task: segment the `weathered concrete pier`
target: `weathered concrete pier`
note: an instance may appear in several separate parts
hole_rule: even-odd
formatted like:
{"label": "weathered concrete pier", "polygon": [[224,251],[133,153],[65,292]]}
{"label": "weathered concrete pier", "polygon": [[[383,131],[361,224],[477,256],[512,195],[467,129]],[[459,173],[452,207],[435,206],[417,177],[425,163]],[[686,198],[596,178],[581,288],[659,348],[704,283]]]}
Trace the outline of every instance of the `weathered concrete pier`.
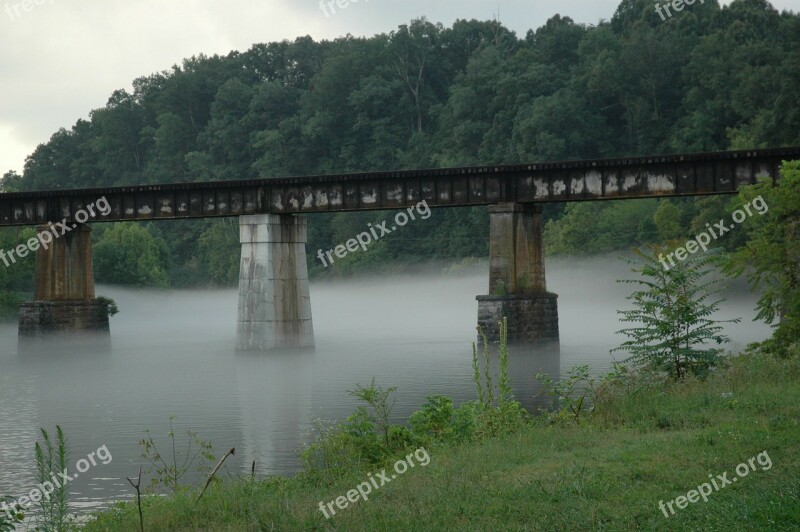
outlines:
{"label": "weathered concrete pier", "polygon": [[244,351],[315,347],[305,246],[307,239],[307,220],[304,216],[263,214],[240,217],[240,240],[242,247],[240,270],[236,350]]}
{"label": "weathered concrete pier", "polygon": [[[109,318],[106,304],[95,299],[95,292],[92,263],[91,228],[86,225],[76,225],[75,229],[51,241],[46,247],[40,245],[36,251],[34,302],[21,303],[19,317],[19,337],[24,338],[35,338],[63,332],[88,332],[109,334]],[[50,231],[50,226],[42,225],[37,227],[37,233]]]}
{"label": "weathered concrete pier", "polygon": [[489,206],[490,224],[490,256],[489,295],[478,296],[478,324],[492,342],[499,339],[499,323],[505,316],[508,320],[508,342],[530,342],[542,340],[559,340],[557,295],[546,291],[543,242],[542,207],[532,204],[507,203]]}

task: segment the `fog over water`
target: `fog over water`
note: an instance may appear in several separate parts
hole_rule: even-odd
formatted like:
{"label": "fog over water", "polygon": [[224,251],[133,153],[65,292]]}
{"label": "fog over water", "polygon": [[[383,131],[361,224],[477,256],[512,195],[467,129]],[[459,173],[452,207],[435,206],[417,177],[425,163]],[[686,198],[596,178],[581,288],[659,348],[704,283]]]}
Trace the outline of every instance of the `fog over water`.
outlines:
{"label": "fog over water", "polygon": [[[135,476],[142,461],[137,443],[149,428],[160,445],[165,448],[170,416],[175,416],[176,431],[192,430],[213,443],[217,457],[233,446],[238,452],[226,465],[227,475],[248,472],[255,459],[259,474],[290,474],[297,469],[300,444],[308,440],[314,419],[344,419],[357,404],[346,392],[373,379],[383,386],[398,386],[395,421],[402,421],[431,394],[447,394],[458,403],[475,398],[470,354],[477,317],[475,296],[488,292],[488,268],[485,264],[464,275],[417,275],[311,282],[316,350],[239,355],[234,352],[237,290],[179,291],[130,290],[100,286],[97,293],[116,299],[121,313],[112,318],[112,348],[96,350],[56,343],[41,353],[18,353],[15,324],[0,325],[0,495],[23,496],[35,486],[33,448],[39,426],[54,432],[56,423],[63,427],[70,442],[72,464],[105,444],[114,458],[111,463],[91,468],[71,485],[76,508],[104,508],[110,501],[133,496],[125,476]],[[547,268],[548,289],[558,294],[561,332],[560,350],[520,348],[511,349],[511,378],[517,397],[530,409],[544,404],[533,375],[543,371],[557,376],[577,364],[588,363],[596,374],[608,370],[613,360],[608,350],[624,340],[613,332],[622,328],[615,310],[630,307],[625,298],[632,288],[615,282],[619,278],[633,278],[628,266],[614,256],[588,260],[548,259]],[[756,297],[740,284],[730,289],[718,319],[743,317],[741,324],[727,326],[731,351],[770,336],[769,326],[752,322]],[[181,448],[187,438],[178,436]]]}

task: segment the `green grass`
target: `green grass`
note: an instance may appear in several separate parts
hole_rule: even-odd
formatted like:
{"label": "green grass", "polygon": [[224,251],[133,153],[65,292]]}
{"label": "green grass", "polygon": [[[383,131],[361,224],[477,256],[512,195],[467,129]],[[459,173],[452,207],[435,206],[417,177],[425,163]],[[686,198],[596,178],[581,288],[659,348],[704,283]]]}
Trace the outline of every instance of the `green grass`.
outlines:
{"label": "green grass", "polygon": [[[706,383],[695,380],[649,388],[611,399],[599,405],[594,415],[579,426],[567,423],[550,424],[543,418],[515,434],[455,448],[428,447],[431,461],[427,467],[416,467],[370,495],[370,500],[355,503],[326,521],[317,503],[334,499],[364,481],[369,470],[351,472],[331,484],[321,485],[301,475],[290,479],[276,478],[260,482],[242,481],[214,485],[196,507],[194,493],[165,498],[148,498],[144,507],[145,530],[641,530],[800,530],[800,360],[776,360],[762,355],[735,358],[730,368],[715,373]],[[709,474],[734,474],[734,466],[766,450],[773,464],[770,470],[758,470],[702,500],[666,519],[658,507],[659,500],[669,501],[707,481]],[[138,517],[134,505],[124,504],[99,516],[86,530],[138,530]]]}

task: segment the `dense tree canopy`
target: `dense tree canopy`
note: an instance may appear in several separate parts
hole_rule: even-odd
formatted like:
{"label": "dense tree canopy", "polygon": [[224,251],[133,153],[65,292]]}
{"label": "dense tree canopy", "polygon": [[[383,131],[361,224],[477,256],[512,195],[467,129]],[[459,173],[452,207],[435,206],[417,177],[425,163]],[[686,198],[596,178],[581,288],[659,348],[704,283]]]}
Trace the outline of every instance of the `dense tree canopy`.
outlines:
{"label": "dense tree canopy", "polygon": [[[558,15],[520,37],[495,21],[458,20],[450,28],[421,19],[371,38],[344,37],[319,43],[309,37],[255,45],[246,51],[211,57],[192,57],[168,70],[134,80],[132,90],[115,90],[106,105],[68,129],[59,130],[27,158],[23,176],[9,171],[0,182],[0,190],[33,190],[167,182],[245,179],[337,172],[402,169],[431,166],[506,163],[800,144],[800,15],[778,12],[765,0],[736,0],[723,9],[715,0],[699,3],[662,23],[650,0],[624,0],[610,20],[587,26]],[[103,245],[109,240],[136,247],[121,254],[145,252],[127,283],[184,284],[228,284],[236,278],[236,230],[224,222],[197,221],[140,225],[152,242],[136,229],[98,231],[97,280],[116,281],[118,272],[104,270],[122,260]],[[407,227],[370,250],[370,254],[324,269],[313,258],[317,248],[330,249],[364,230],[366,223],[385,220],[389,213],[319,215],[310,217],[309,259],[312,273],[343,273],[434,258],[458,259],[487,254],[487,218],[485,209],[448,209]],[[725,199],[548,206],[548,245],[552,252],[600,252],[677,237],[723,211]],[[157,251],[166,246],[174,260]]]}
{"label": "dense tree canopy", "polygon": [[739,200],[734,206],[738,208],[750,203],[762,205],[762,213],[770,215],[752,216],[746,220],[747,242],[734,253],[727,265],[729,272],[736,274],[747,273],[752,287],[761,291],[761,297],[758,303],[758,317],[773,325],[775,329],[772,341],[768,342],[770,348],[784,355],[800,345],[800,162],[794,162],[784,167],[781,181],[775,184],[770,181],[741,189]]}

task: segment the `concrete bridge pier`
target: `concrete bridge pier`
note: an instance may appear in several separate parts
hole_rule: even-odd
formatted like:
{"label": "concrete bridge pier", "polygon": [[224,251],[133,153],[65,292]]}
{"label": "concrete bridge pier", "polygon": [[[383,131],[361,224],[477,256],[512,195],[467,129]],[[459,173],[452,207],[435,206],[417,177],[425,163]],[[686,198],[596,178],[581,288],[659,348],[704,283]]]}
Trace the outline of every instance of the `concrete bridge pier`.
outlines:
{"label": "concrete bridge pier", "polygon": [[[89,225],[76,225],[68,232],[56,238],[50,225],[37,226],[38,242],[34,239],[29,241],[29,249],[35,249],[35,288],[34,301],[20,304],[18,336],[22,339],[43,337],[55,333],[94,332],[109,334],[109,318],[106,304],[96,300],[93,275],[91,231]],[[51,233],[46,238],[44,233]]]}
{"label": "concrete bridge pier", "polygon": [[508,342],[524,343],[542,340],[559,340],[559,331],[557,301],[558,295],[546,291],[543,242],[542,207],[531,204],[504,203],[489,206],[490,222],[490,295],[478,296],[478,324],[487,334],[491,341],[499,341],[499,322],[506,316],[508,320]]}
{"label": "concrete bridge pier", "polygon": [[305,245],[307,240],[307,219],[301,216],[264,214],[240,216],[240,239],[242,247],[240,271],[237,337],[237,351],[267,351],[277,349],[314,347],[314,339]]}

